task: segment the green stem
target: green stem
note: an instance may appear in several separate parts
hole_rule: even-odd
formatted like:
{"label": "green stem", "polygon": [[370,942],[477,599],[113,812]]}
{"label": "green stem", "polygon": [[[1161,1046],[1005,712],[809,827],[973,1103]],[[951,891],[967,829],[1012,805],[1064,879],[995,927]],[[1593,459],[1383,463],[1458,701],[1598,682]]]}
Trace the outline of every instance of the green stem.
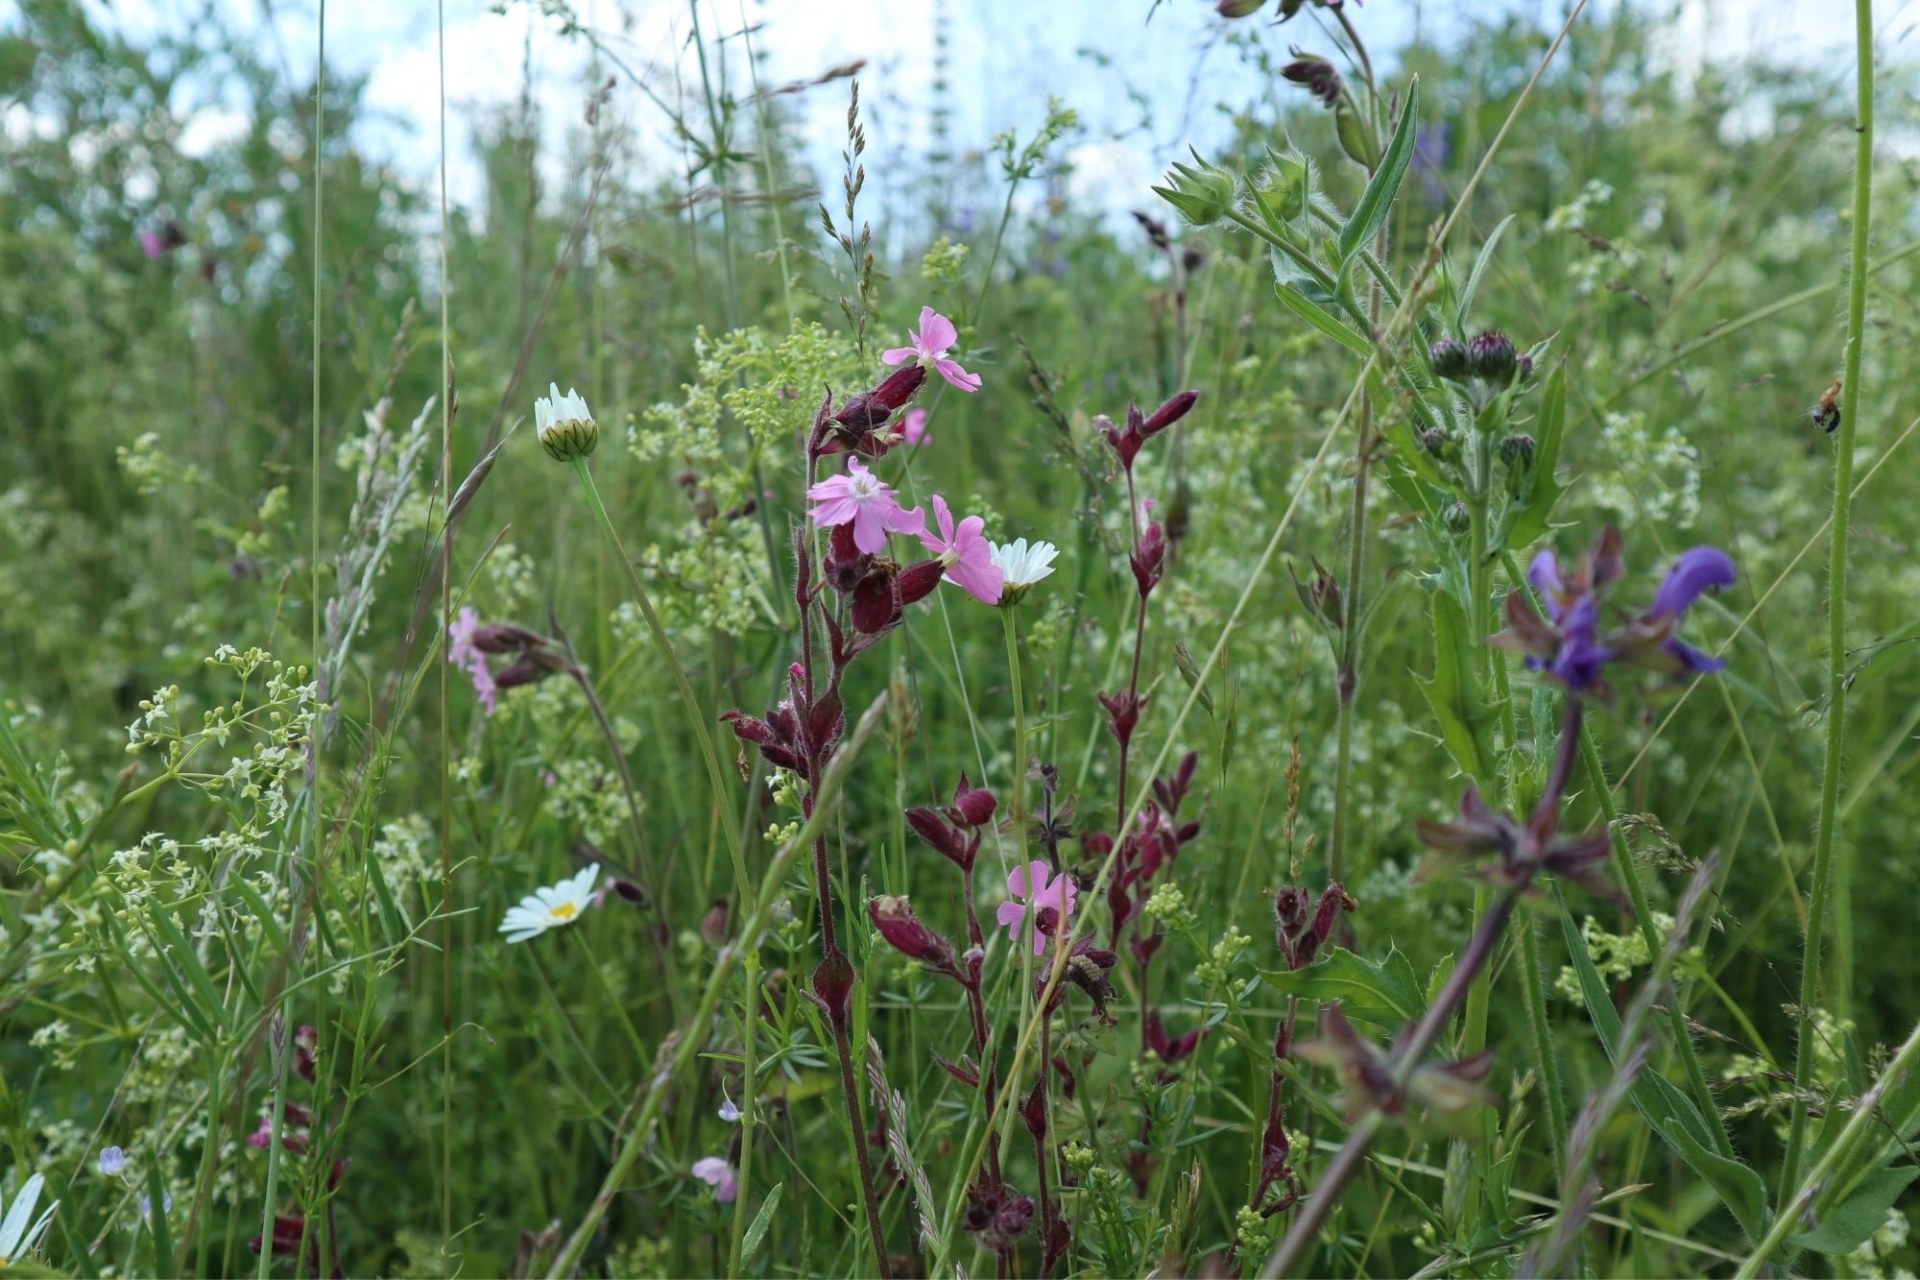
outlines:
{"label": "green stem", "polygon": [[604,971],[598,963],[583,933],[577,927],[569,931],[574,933],[591,972],[625,1034],[634,1052],[637,1064],[644,1065],[647,1059],[645,1047],[637,1031],[628,1016],[622,1001],[611,985]]}
{"label": "green stem", "polygon": [[744,943],[743,969],[747,988],[746,1021],[743,1027],[743,1092],[740,1110],[741,1137],[735,1208],[730,1241],[728,1275],[735,1280],[741,1275],[743,1246],[749,1214],[757,1093],[756,1070],[756,1045],[759,1017],[760,961],[757,947]]}
{"label": "green stem", "polygon": [[[1835,884],[1851,888],[1850,848],[1836,852],[1841,761],[1845,745],[1846,637],[1846,604],[1854,442],[1861,394],[1870,217],[1873,105],[1872,0],[1855,0],[1856,42],[1856,112],[1851,254],[1841,417],[1835,440],[1834,489],[1828,584],[1828,704],[1820,804],[1801,974],[1794,1076],[1795,1097],[1805,1096],[1811,1078],[1813,1049],[1818,1037],[1811,1020],[1821,997],[1821,962],[1829,896],[1843,941],[1851,935],[1850,894],[1830,894]],[[1785,1193],[1795,1186],[1807,1130],[1806,1108],[1796,1102],[1779,1183],[1783,1219],[1788,1217]],[[1851,990],[1843,954],[1836,991],[1835,1014],[1844,1020]]]}
{"label": "green stem", "polygon": [[[1612,835],[1615,869],[1628,893],[1636,923],[1651,955],[1659,955],[1664,944],[1655,927],[1652,912],[1632,854],[1620,829],[1618,809],[1590,730],[1583,725],[1580,743],[1582,762],[1604,819]],[[1677,990],[1666,1005],[1676,1047],[1696,1103],[1707,1122],[1716,1152],[1727,1159],[1737,1159],[1716,1097],[1706,1077]]]}
{"label": "green stem", "polygon": [[666,1084],[681,1077],[704,1048],[718,1001],[742,954],[768,925],[775,901],[780,898],[796,855],[811,847],[816,836],[823,832],[845,779],[877,727],[885,707],[884,696],[869,707],[825,770],[812,812],[794,838],[775,852],[763,876],[752,910],[742,919],[738,941],[720,950],[692,1020],[680,1036],[666,1038],[656,1062],[655,1079],[663,1083],[649,1087],[633,1125],[622,1137],[620,1148],[589,1208],[556,1256],[547,1276],[552,1280],[572,1275],[632,1168],[647,1147],[670,1088]]}
{"label": "green stem", "polygon": [[[1839,1136],[1809,1171],[1804,1181],[1796,1185],[1791,1200],[1783,1195],[1781,1206],[1765,1235],[1736,1273],[1736,1280],[1751,1280],[1782,1245],[1790,1232],[1804,1228],[1803,1215],[1833,1172],[1847,1162],[1857,1163],[1853,1150],[1863,1136],[1885,1125],[1887,1118],[1878,1107],[1883,1093],[1915,1065],[1914,1060],[1920,1056],[1920,1026],[1915,1027],[1870,1092],[1859,1100]],[[1863,10],[1868,0],[1860,0]]]}
{"label": "green stem", "polygon": [[707,718],[637,572],[623,546],[598,493],[584,457],[576,456],[571,460],[589,506],[611,551],[622,571],[652,637],[667,664],[699,746],[708,774],[714,805],[732,856],[737,883],[748,883],[739,825],[728,796],[725,779],[709,728]]}

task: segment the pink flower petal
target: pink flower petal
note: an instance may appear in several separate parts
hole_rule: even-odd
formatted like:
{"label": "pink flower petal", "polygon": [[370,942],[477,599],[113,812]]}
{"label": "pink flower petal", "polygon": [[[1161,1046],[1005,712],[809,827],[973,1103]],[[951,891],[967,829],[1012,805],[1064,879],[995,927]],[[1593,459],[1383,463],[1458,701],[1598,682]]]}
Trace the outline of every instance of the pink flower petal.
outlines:
{"label": "pink flower petal", "polygon": [[1009,929],[1017,940],[1017,929],[1026,912],[1026,908],[1016,902],[1007,901],[1000,904],[996,911],[996,920],[1003,927]]}
{"label": "pink flower petal", "polygon": [[920,317],[918,344],[922,354],[936,356],[952,346],[957,339],[957,330],[952,322],[929,307],[923,306]]}
{"label": "pink flower petal", "polygon": [[970,393],[977,391],[982,385],[982,377],[964,370],[956,361],[948,359],[935,360],[935,369],[944,380],[959,390]]}
{"label": "pink flower petal", "polygon": [[881,358],[886,365],[895,366],[917,357],[919,353],[915,347],[905,347],[889,349],[882,353]]}

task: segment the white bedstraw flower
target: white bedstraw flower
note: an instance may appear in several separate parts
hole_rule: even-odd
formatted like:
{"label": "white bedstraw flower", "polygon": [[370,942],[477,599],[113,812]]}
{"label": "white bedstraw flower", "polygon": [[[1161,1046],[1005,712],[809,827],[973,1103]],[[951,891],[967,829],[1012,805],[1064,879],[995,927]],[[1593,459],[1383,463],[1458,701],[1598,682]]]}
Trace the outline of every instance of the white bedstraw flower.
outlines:
{"label": "white bedstraw flower", "polygon": [[535,403],[535,424],[540,443],[550,456],[560,461],[592,455],[597,445],[599,432],[588,406],[577,391],[571,388],[564,397],[558,390],[557,383],[550,383],[550,397],[538,397]]}
{"label": "white bedstraw flower", "polygon": [[993,563],[1004,573],[1003,603],[1011,604],[1019,600],[1031,586],[1051,574],[1058,549],[1054,544],[1042,541],[1030,544],[1024,537],[1010,543],[990,545]]}
{"label": "white bedstraw flower", "polygon": [[0,1223],[0,1270],[5,1270],[31,1252],[36,1246],[53,1218],[58,1202],[50,1204],[37,1220],[31,1216],[44,1185],[43,1176],[36,1172],[25,1181]]}
{"label": "white bedstraw flower", "polygon": [[508,911],[499,929],[509,943],[523,942],[547,931],[574,922],[592,903],[600,869],[596,864],[583,870],[573,877],[537,890]]}

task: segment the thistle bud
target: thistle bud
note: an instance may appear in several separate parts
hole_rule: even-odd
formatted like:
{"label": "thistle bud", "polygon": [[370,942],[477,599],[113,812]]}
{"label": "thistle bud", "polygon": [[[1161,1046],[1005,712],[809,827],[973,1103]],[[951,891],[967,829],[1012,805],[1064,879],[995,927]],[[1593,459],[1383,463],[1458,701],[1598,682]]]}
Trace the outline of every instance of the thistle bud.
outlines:
{"label": "thistle bud", "polygon": [[1447,528],[1454,533],[1466,533],[1471,527],[1471,514],[1463,502],[1455,502],[1447,507],[1444,514],[1444,520]]}
{"label": "thistle bud", "polygon": [[1518,357],[1512,340],[1497,331],[1487,331],[1475,337],[1468,346],[1467,352],[1469,368],[1472,375],[1489,383],[1504,385],[1512,381],[1518,368]]}
{"label": "thistle bud", "polygon": [[1459,381],[1469,376],[1470,370],[1467,348],[1458,341],[1444,337],[1430,346],[1428,354],[1431,367],[1436,376]]}
{"label": "thistle bud", "polygon": [[1450,434],[1442,428],[1435,427],[1421,432],[1418,437],[1421,447],[1431,456],[1437,459],[1447,459],[1454,443]]}
{"label": "thistle bud", "polygon": [[1523,475],[1530,470],[1536,453],[1536,444],[1532,437],[1524,434],[1514,434],[1503,439],[1500,446],[1501,458],[1511,472],[1516,472]]}
{"label": "thistle bud", "polygon": [[549,455],[560,462],[590,456],[596,449],[599,436],[598,427],[583,398],[572,388],[564,397],[558,392],[557,383],[550,383],[550,397],[537,398],[535,404],[535,424],[539,441]]}

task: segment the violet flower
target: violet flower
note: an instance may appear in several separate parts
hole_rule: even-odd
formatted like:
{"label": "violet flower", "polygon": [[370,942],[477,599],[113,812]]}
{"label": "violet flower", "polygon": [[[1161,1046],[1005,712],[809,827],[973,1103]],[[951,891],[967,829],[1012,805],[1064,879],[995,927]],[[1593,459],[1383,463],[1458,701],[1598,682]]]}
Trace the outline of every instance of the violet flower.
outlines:
{"label": "violet flower", "polygon": [[731,1164],[720,1156],[709,1156],[696,1161],[691,1167],[691,1174],[713,1187],[716,1202],[723,1205],[731,1204],[735,1201],[738,1191],[738,1176]]}
{"label": "violet flower", "polygon": [[890,531],[924,537],[924,517],[920,508],[902,509],[892,488],[855,458],[848,459],[848,474],[820,481],[807,490],[807,499],[814,504],[808,515],[820,529],[851,524],[854,543],[860,552],[871,555],[883,550]]}
{"label": "violet flower", "polygon": [[956,526],[944,498],[936,495],[932,500],[939,536],[923,528],[916,531],[923,544],[938,556],[945,569],[945,580],[955,584],[986,604],[995,605],[999,603],[1005,583],[1005,572],[995,560],[992,546],[984,536],[984,519],[978,516],[967,516]]}
{"label": "violet flower", "polygon": [[910,346],[885,350],[880,358],[889,366],[898,365],[911,359],[923,367],[932,369],[956,389],[970,393],[978,390],[982,384],[980,376],[970,373],[946,355],[959,335],[952,322],[929,307],[922,306],[918,330],[910,336]]}
{"label": "violet flower", "polygon": [[1619,532],[1609,525],[1576,567],[1566,570],[1552,550],[1541,551],[1530,564],[1527,576],[1546,606],[1544,619],[1520,591],[1509,594],[1506,610],[1509,629],[1492,638],[1496,644],[1525,653],[1527,665],[1566,685],[1571,691],[1605,698],[1611,693],[1604,678],[1608,663],[1622,662],[1682,677],[1722,670],[1724,662],[1679,640],[1675,633],[1690,608],[1706,591],[1731,584],[1737,576],[1730,557],[1715,547],[1699,545],[1682,553],[1661,584],[1650,610],[1603,635],[1600,630],[1602,601],[1609,587],[1625,573]]}
{"label": "violet flower", "polygon": [[1051,937],[1065,928],[1074,908],[1077,892],[1071,877],[1064,873],[1055,876],[1044,861],[1034,861],[1009,872],[1007,884],[1013,899],[1001,904],[996,911],[996,921],[1008,930],[1011,938],[1017,944],[1030,913],[1034,922],[1028,932],[1035,956],[1044,955]]}

